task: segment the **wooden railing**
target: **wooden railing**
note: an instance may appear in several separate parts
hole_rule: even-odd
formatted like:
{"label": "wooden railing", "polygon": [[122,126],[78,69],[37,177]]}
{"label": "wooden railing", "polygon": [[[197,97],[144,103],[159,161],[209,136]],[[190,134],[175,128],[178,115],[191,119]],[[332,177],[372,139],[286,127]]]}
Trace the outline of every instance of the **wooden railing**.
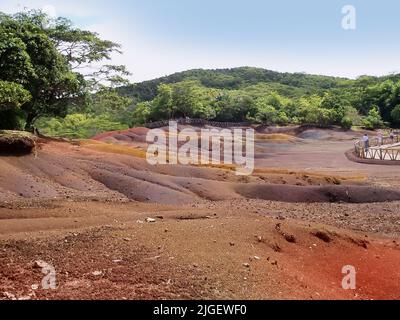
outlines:
{"label": "wooden railing", "polygon": [[368,149],[365,145],[365,142],[360,140],[355,143],[355,152],[356,156],[362,159],[382,160],[395,161],[400,161],[400,145],[396,146],[394,145],[400,142],[400,135],[395,135],[393,138],[389,137],[384,137],[381,143],[378,138],[370,138],[369,143]]}
{"label": "wooden railing", "polygon": [[249,124],[251,123],[243,122],[222,122],[210,121],[202,119],[180,118],[179,119],[165,120],[154,122],[148,123],[144,125],[144,127],[151,129],[164,127],[169,125],[169,121],[174,121],[181,125],[200,125],[198,126],[208,125],[216,127],[226,128],[233,127],[243,127],[251,125]]}

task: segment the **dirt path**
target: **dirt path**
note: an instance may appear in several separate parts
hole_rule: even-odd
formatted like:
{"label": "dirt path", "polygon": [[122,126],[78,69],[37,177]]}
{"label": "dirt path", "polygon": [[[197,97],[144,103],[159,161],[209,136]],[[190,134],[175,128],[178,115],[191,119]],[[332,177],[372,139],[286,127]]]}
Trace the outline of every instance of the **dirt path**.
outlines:
{"label": "dirt path", "polygon": [[[268,205],[238,201],[234,203],[209,203],[200,203],[181,208],[138,204],[86,203],[55,203],[46,208],[0,209],[0,241],[1,279],[0,292],[8,292],[20,297],[68,299],[72,298],[101,299],[280,299],[391,299],[399,298],[400,277],[397,273],[397,262],[400,258],[400,246],[394,238],[364,232],[344,231],[333,226],[287,218],[268,209],[261,213],[260,208]],[[32,290],[32,285],[39,283],[44,275],[34,265],[36,260],[43,260],[54,266],[57,272],[58,290]],[[359,288],[354,291],[344,291],[341,286],[342,276],[341,270],[344,265],[353,265],[358,271]],[[315,235],[319,232],[327,236],[323,241]],[[145,222],[148,217],[154,218],[156,222]],[[293,236],[294,241],[289,239],[287,235]]]}

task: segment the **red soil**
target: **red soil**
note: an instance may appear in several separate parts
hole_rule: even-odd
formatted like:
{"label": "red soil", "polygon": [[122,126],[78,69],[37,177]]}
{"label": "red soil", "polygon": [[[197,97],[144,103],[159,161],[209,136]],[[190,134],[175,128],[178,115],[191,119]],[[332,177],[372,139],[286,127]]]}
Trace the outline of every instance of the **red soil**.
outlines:
{"label": "red soil", "polygon": [[[259,153],[255,174],[249,177],[236,177],[233,171],[216,168],[173,165],[151,167],[144,158],[146,128],[98,135],[95,140],[73,145],[68,143],[43,141],[36,156],[0,157],[0,296],[21,298],[28,295],[32,298],[136,299],[174,298],[259,299],[400,299],[400,277],[397,271],[397,263],[400,259],[400,201],[398,170],[394,167],[366,166],[349,161],[344,154],[351,146],[356,133],[316,130],[303,131],[287,141],[266,136],[264,131],[256,144]],[[31,289],[44,275],[33,266],[36,260],[43,260],[53,264],[57,272],[58,290]],[[343,265],[352,265],[358,270],[356,291],[343,290],[341,286]],[[144,222],[147,217],[155,218],[155,223]]]}

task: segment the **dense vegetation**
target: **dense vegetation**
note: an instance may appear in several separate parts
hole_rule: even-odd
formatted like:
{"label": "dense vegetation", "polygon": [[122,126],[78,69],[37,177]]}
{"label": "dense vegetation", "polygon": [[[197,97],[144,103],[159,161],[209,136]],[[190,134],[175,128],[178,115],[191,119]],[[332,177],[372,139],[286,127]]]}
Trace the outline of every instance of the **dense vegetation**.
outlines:
{"label": "dense vegetation", "polygon": [[[117,128],[121,127],[120,123],[112,118],[116,112],[121,119],[128,106],[132,104],[131,100],[118,94],[115,88],[128,83],[124,78],[128,73],[123,66],[116,66],[104,64],[109,59],[112,52],[119,52],[119,45],[110,41],[102,40],[94,33],[74,28],[70,21],[63,18],[51,19],[40,11],[31,11],[10,15],[0,13],[0,129],[21,129],[32,130],[36,121],[43,122],[43,118],[63,117],[68,116],[74,118],[74,113],[84,113],[88,119],[92,120],[97,117],[102,124],[104,129],[108,129],[117,122]],[[61,120],[61,124],[70,122]]]}
{"label": "dense vegetation", "polygon": [[132,98],[137,104],[134,116],[136,124],[164,119],[182,117],[196,117],[220,121],[248,121],[261,124],[278,125],[294,124],[339,125],[347,129],[354,125],[361,125],[370,129],[386,126],[400,126],[400,74],[381,77],[362,76],[356,80],[298,73],[280,73],[262,69],[247,67],[242,68],[214,70],[193,70],[179,73],[158,79],[124,87],[119,89],[121,93]]}
{"label": "dense vegetation", "polygon": [[299,73],[282,73],[256,68],[247,67],[215,70],[191,70],[136,84],[128,84],[125,77],[129,75],[124,66],[115,66],[106,64],[112,52],[120,52],[120,46],[110,41],[100,39],[97,34],[76,28],[65,18],[51,19],[40,11],[32,11],[13,15],[0,14],[0,129],[21,129],[32,130],[34,126],[45,134],[78,138],[89,137],[103,131],[125,129],[131,126],[159,120],[185,117],[234,122],[248,121],[256,124],[279,125],[294,124],[337,125],[347,128],[357,124],[372,129],[387,126],[400,126],[400,75],[377,77],[363,76],[355,80]]}

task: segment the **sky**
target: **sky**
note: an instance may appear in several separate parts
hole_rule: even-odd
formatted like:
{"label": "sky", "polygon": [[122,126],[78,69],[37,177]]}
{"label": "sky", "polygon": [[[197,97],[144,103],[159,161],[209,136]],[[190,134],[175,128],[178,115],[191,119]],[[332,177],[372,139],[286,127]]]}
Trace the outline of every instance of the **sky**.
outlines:
{"label": "sky", "polygon": [[[131,80],[135,82],[147,80],[185,70],[199,68],[213,69],[246,66],[259,67],[282,72],[302,72],[354,78],[363,75],[382,75],[400,71],[399,48],[400,20],[398,16],[400,9],[400,1],[396,0],[301,0],[128,0],[71,0],[67,1],[53,0],[0,0],[0,12],[13,13],[27,9],[42,9],[50,15],[68,17],[78,27],[97,32],[101,37],[121,44],[124,54],[113,56],[113,63],[126,65],[132,74]],[[342,8],[347,5],[355,7],[356,29],[343,29],[342,22],[344,16]]]}

